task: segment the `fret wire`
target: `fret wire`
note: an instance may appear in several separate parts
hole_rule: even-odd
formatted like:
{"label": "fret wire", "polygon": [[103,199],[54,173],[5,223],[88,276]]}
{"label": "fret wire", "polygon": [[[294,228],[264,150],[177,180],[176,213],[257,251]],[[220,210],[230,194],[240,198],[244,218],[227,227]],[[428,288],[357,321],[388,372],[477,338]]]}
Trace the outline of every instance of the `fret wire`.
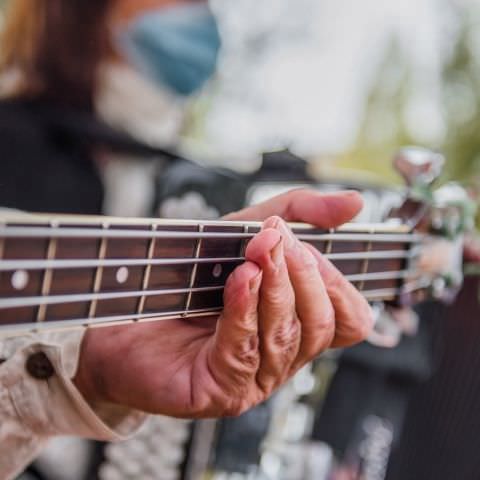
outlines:
{"label": "fret wire", "polygon": [[[368,255],[366,255],[362,263],[361,270],[360,274],[364,274],[368,273],[369,264],[369,260]],[[372,243],[370,240],[367,244],[366,248],[365,253],[370,253],[372,249]],[[360,292],[363,290],[365,282],[364,280],[363,280],[358,283],[357,288]],[[375,232],[375,228],[372,228],[369,233],[374,234]]]}
{"label": "fret wire", "polygon": [[[144,275],[142,283],[142,290],[147,290],[150,279],[151,272],[152,266],[152,261],[155,249],[156,238],[152,236],[149,243],[148,252],[148,256],[147,258],[148,262],[146,266],[144,271]],[[142,314],[145,306],[146,298],[143,294],[139,302],[137,312],[138,314]],[[157,224],[152,224],[152,232],[155,232],[157,228]]]}
{"label": "fret wire", "polygon": [[[202,245],[202,239],[198,238],[196,244],[194,258],[196,261],[192,268],[189,285],[190,290],[188,293],[186,302],[185,307],[185,314],[188,314],[192,298],[192,290],[195,284],[198,268],[198,260],[200,256],[200,253]],[[202,234],[204,229],[203,224],[199,224],[199,233]]]}
{"label": "fret wire", "polygon": [[[330,255],[332,251],[332,239],[329,239],[327,244],[326,247],[324,254],[326,255]],[[331,235],[334,233],[334,229],[330,229],[329,232],[330,236]]]}
{"label": "fret wire", "polygon": [[[51,237],[60,238],[97,238],[150,239],[151,237],[169,239],[232,239],[251,239],[255,235],[250,233],[231,233],[209,232],[200,233],[188,232],[173,232],[159,231],[155,232],[132,230],[110,230],[71,228],[65,227],[52,230],[50,235],[48,228],[36,227],[0,227],[0,237],[10,238],[14,237],[25,238]],[[377,233],[373,235],[366,233],[349,233],[332,229],[328,233],[320,234],[300,234],[296,237],[305,241],[354,241],[391,242],[397,243],[399,242],[412,243],[421,241],[425,236],[415,233],[398,234],[394,233]]]}
{"label": "fret wire", "polygon": [[[161,265],[163,266],[214,263],[229,263],[245,261],[245,256],[235,257],[189,258],[153,259],[110,259],[100,260],[94,259],[90,260],[86,259],[58,260],[2,260],[0,263],[0,271],[10,271],[22,269],[27,270],[42,270],[46,268],[56,269],[84,268],[134,266],[154,266]],[[409,259],[417,257],[422,253],[418,250],[412,249],[409,251],[401,250],[361,252],[352,252],[334,253],[324,256],[331,261],[339,261],[373,259]]]}
{"label": "fret wire", "polygon": [[[239,253],[239,257],[243,259],[241,260],[245,260],[245,254],[247,246],[247,241],[248,240],[244,239],[241,244],[240,252]],[[243,228],[243,233],[245,234],[249,234],[249,227],[248,225],[244,225]]]}
{"label": "fret wire", "polygon": [[[176,289],[144,290],[137,291],[101,292],[82,294],[51,295],[47,296],[19,297],[8,297],[0,298],[0,309],[9,308],[17,308],[29,306],[35,306],[44,303],[48,305],[91,301],[109,300],[140,297],[144,295],[148,297],[152,296],[199,293],[224,290],[224,285],[218,286]],[[372,273],[364,275],[365,281],[369,281],[386,280],[408,278],[408,276],[412,276],[417,272],[409,270],[397,271]],[[360,275],[345,275],[346,280],[358,281],[361,280]]]}
{"label": "fret wire", "polygon": [[[99,265],[96,269],[95,276],[94,280],[93,293],[96,294],[101,290],[101,286],[103,275],[103,266]],[[100,243],[98,254],[98,260],[105,260],[107,248],[108,239],[107,237],[103,237]],[[95,315],[98,302],[96,298],[92,297],[89,308],[88,318],[93,318]],[[106,230],[110,227],[106,222],[101,227]]]}
{"label": "fret wire", "polygon": [[[0,238],[0,260],[4,259],[3,258],[5,246],[5,238],[1,237]],[[0,219],[0,228],[5,228],[6,226],[5,222],[2,222]]]}
{"label": "fret wire", "polygon": [[[46,268],[43,277],[41,290],[41,294],[45,299],[50,293],[53,275],[52,269]],[[46,255],[47,260],[51,261],[55,258],[57,246],[57,238],[49,238],[48,245]],[[47,308],[47,304],[41,303],[38,308],[37,315],[37,322],[39,323],[45,321],[45,319]],[[55,222],[51,222],[51,228],[57,228],[59,225]]]}

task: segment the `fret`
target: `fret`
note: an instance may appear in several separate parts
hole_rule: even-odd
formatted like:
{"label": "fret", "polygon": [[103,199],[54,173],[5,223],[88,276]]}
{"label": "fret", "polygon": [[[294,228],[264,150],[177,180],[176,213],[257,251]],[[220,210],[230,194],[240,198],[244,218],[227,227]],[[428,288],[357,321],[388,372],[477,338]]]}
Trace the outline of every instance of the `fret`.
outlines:
{"label": "fret", "polygon": [[[248,241],[247,240],[243,240],[241,243],[240,254],[239,252],[239,257],[244,258],[245,256],[246,250],[248,243]],[[246,234],[251,233],[248,225],[244,225],[243,229],[243,233]]]}
{"label": "fret", "polygon": [[[153,235],[149,244],[147,258],[148,262],[146,266],[144,271],[144,275],[142,283],[142,290],[144,291],[148,289],[149,282],[151,274],[152,269],[152,265],[151,263],[153,259],[155,248],[156,239]],[[142,314],[145,308],[146,296],[142,295],[138,304],[137,313]],[[157,224],[152,224],[152,232],[155,232],[157,228]]]}
{"label": "fret", "polygon": [[[188,292],[187,299],[185,306],[185,314],[188,314],[191,305],[192,299],[192,290],[195,284],[197,273],[198,267],[198,263],[195,263],[192,268],[190,279],[189,286],[190,291]],[[198,238],[195,250],[195,256],[194,254],[195,261],[199,259],[202,246],[202,239]],[[204,230],[203,224],[200,224],[198,230],[199,233],[202,234]]]}
{"label": "fret", "polygon": [[[368,241],[365,248],[365,253],[367,254],[364,259],[362,263],[360,274],[364,275],[368,273],[370,259],[368,254],[371,252],[372,248],[372,242]],[[361,293],[364,288],[365,284],[365,283],[364,279],[357,283],[357,288]],[[373,235],[375,232],[375,228],[371,228],[369,233]]]}
{"label": "fret", "polygon": [[[0,260],[2,260],[3,259],[5,243],[5,239],[2,237],[0,237]],[[0,226],[1,228],[5,228],[6,224],[5,222],[0,221]]]}
{"label": "fret", "polygon": [[[99,265],[96,269],[93,288],[93,293],[97,293],[100,292],[101,288],[103,273],[103,267]],[[100,242],[97,258],[100,260],[104,260],[106,256],[108,239],[107,237],[103,237]],[[95,317],[98,301],[96,298],[93,298],[90,303],[88,315],[89,319]],[[102,223],[102,229],[107,230],[109,226],[108,223]]]}
{"label": "fret", "polygon": [[[223,288],[218,290],[209,292],[201,295],[197,293],[192,295],[189,304],[189,309],[217,308],[223,306],[223,289],[228,277],[233,271],[243,261],[239,261],[226,264],[222,262],[212,262],[211,264],[201,265],[197,266],[196,279],[194,283],[194,287],[220,286]],[[229,239],[207,238],[202,239],[202,243],[200,251],[200,258],[231,258],[238,257],[244,243],[244,239],[237,237],[244,234],[244,226],[204,226],[204,234],[223,234],[232,235]]]}
{"label": "fret", "polygon": [[332,238],[335,231],[334,229],[330,229],[328,233],[332,236],[328,239],[326,246],[324,254],[328,255],[332,253],[333,242],[333,238]]}
{"label": "fret", "polygon": [[[150,238],[131,238],[127,239],[121,238],[114,238],[108,240],[105,256],[107,260],[114,260],[119,262],[119,265],[114,267],[103,267],[102,276],[100,291],[102,293],[132,291],[141,291],[143,283],[145,269],[144,266],[129,266],[125,265],[124,261],[129,259],[138,260],[144,260],[148,253],[149,244],[153,233],[150,226],[137,225],[131,229],[145,232],[150,234]],[[118,300],[100,300],[97,305],[95,315],[100,316],[122,314],[131,314],[137,311],[140,298],[123,298]],[[112,231],[125,228],[121,225],[110,226],[109,227]]]}
{"label": "fret", "polygon": [[[53,272],[51,269],[47,268],[44,273],[42,285],[41,290],[41,295],[44,297],[50,295],[51,286],[52,284]],[[54,260],[56,254],[57,244],[58,239],[54,238],[49,238],[46,256],[46,260],[50,261]],[[39,323],[45,321],[47,305],[43,303],[39,305],[37,316],[37,322]],[[58,228],[58,223],[52,221],[50,225],[52,229]]]}

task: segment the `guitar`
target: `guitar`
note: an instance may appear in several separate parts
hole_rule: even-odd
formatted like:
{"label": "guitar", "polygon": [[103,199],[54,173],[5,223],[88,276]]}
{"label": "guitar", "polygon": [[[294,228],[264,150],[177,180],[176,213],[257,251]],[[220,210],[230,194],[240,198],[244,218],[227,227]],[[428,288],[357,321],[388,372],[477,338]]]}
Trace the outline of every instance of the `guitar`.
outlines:
{"label": "guitar", "polygon": [[[17,335],[54,329],[96,327],[179,318],[195,318],[218,314],[222,308],[222,294],[227,277],[243,260],[247,242],[262,228],[258,222],[208,222],[28,214],[6,211],[0,215],[0,335]],[[403,305],[410,305],[431,296],[442,296],[447,287],[460,285],[461,235],[448,239],[437,236],[444,227],[439,219],[452,209],[451,205],[432,205],[408,196],[403,206],[393,212],[393,218],[381,224],[347,224],[337,229],[325,231],[307,225],[295,224],[291,227],[298,238],[322,252],[370,302],[393,302]],[[433,157],[424,152],[422,158],[431,165]],[[397,158],[406,163],[407,152]]]}

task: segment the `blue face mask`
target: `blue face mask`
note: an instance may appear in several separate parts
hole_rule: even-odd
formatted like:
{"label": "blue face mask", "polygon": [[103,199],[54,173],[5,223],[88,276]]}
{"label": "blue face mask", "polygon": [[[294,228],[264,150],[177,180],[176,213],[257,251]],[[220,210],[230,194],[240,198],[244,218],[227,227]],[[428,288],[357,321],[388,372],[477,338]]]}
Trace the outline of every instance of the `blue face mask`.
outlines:
{"label": "blue face mask", "polygon": [[211,78],[216,69],[221,42],[217,23],[208,6],[202,3],[181,5],[148,12],[134,19],[120,35],[119,40],[121,48],[129,60],[135,67],[155,81],[160,82],[179,94],[187,96],[193,94],[203,86],[207,80]]}

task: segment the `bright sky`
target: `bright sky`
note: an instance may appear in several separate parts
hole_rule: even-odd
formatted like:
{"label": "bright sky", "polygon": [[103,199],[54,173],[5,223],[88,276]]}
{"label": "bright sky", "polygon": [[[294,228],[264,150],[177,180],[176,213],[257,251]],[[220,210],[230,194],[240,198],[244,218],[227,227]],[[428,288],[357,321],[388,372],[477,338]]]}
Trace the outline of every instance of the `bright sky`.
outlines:
{"label": "bright sky", "polygon": [[233,159],[254,158],[258,151],[290,145],[301,154],[333,153],[343,150],[354,141],[364,110],[367,95],[389,48],[391,37],[398,40],[402,55],[414,73],[413,95],[406,111],[407,123],[420,140],[434,141],[443,135],[444,127],[439,99],[440,73],[443,61],[456,34],[456,18],[448,0],[400,0],[396,1],[374,0],[265,0],[212,0],[214,7],[220,18],[225,35],[225,50],[220,72],[220,88],[207,120],[207,142],[224,155]]}

